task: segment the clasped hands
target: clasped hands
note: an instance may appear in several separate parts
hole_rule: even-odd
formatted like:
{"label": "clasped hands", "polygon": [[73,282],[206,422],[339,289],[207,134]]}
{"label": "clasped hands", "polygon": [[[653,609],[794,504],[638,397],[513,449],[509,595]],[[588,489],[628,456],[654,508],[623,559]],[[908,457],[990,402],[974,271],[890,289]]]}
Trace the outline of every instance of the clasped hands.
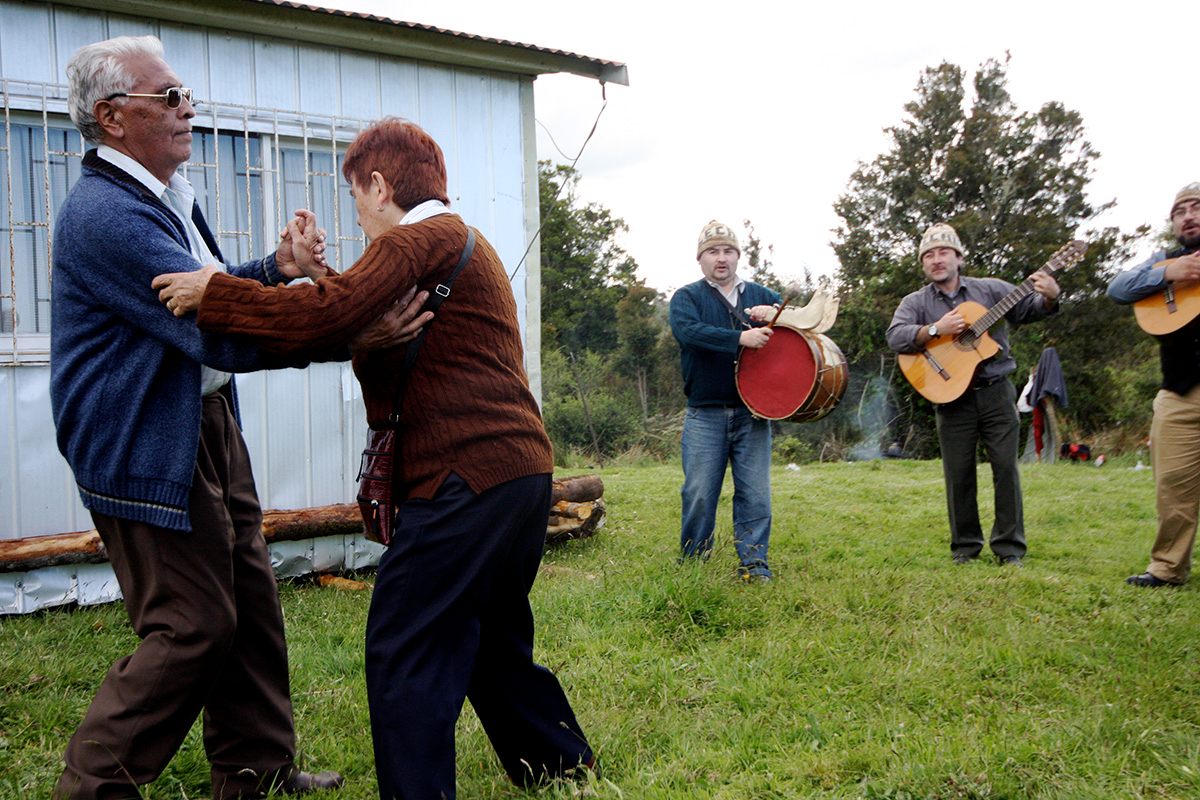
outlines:
{"label": "clasped hands", "polygon": [[[325,231],[318,226],[315,215],[307,209],[299,209],[281,233],[280,242],[275,254],[277,269],[288,279],[307,277],[315,281],[327,275],[328,266],[325,254]],[[349,343],[352,351],[366,351],[394,347],[412,340],[433,317],[433,312],[420,312],[429,295],[426,291],[417,292],[415,284],[405,295],[376,320],[358,332]],[[164,273],[154,278],[150,286],[158,291],[159,300],[178,318],[199,309],[209,281],[219,268],[210,265],[193,272]]]}

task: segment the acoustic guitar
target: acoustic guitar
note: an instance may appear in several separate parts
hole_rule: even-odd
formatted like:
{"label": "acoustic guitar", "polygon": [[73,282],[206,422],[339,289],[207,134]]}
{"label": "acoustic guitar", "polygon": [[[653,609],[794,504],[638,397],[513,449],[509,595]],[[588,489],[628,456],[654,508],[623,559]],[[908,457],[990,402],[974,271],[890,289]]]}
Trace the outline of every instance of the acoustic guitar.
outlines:
{"label": "acoustic guitar", "polygon": [[[1152,335],[1165,335],[1180,329],[1192,321],[1200,312],[1200,281],[1188,281],[1180,284],[1169,283],[1164,290],[1136,301],[1134,305],[1135,318],[1142,329]],[[1166,267],[1176,259],[1168,259],[1154,264],[1154,267]]]}
{"label": "acoustic guitar", "polygon": [[[948,403],[960,397],[971,383],[978,365],[999,352],[999,345],[987,334],[987,330],[1034,290],[1031,275],[1004,296],[990,310],[972,301],[964,302],[956,308],[969,326],[957,335],[946,334],[931,339],[920,353],[898,355],[898,362],[904,376],[922,396],[936,404]],[[1083,258],[1088,245],[1080,240],[1073,240],[1059,249],[1039,271],[1051,274],[1074,264]]]}

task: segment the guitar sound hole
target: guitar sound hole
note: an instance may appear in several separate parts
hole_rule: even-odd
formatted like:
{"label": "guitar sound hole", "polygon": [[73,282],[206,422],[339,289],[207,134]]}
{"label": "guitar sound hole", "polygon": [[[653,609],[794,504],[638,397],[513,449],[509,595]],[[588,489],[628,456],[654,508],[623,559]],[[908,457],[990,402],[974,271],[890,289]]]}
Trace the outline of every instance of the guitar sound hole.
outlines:
{"label": "guitar sound hole", "polygon": [[954,340],[957,347],[963,350],[968,350],[976,348],[977,339],[976,335],[969,329],[962,333]]}

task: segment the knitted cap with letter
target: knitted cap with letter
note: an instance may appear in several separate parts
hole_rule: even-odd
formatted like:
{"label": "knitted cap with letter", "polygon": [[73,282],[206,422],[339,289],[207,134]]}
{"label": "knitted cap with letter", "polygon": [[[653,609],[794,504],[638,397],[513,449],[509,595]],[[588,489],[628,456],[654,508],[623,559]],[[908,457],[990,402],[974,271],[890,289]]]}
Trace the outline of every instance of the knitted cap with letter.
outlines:
{"label": "knitted cap with letter", "polygon": [[933,225],[925,231],[919,246],[918,259],[920,260],[927,251],[940,247],[946,247],[954,249],[961,258],[965,255],[961,242],[954,228],[944,222]]}
{"label": "knitted cap with letter", "polygon": [[1193,200],[1200,200],[1200,182],[1193,182],[1186,185],[1178,192],[1172,205],[1170,215],[1173,215],[1181,203]]}
{"label": "knitted cap with letter", "polygon": [[702,229],[698,239],[697,252],[697,259],[706,250],[713,247],[723,245],[731,246],[740,253],[740,248],[737,237],[730,227],[716,220],[710,220]]}

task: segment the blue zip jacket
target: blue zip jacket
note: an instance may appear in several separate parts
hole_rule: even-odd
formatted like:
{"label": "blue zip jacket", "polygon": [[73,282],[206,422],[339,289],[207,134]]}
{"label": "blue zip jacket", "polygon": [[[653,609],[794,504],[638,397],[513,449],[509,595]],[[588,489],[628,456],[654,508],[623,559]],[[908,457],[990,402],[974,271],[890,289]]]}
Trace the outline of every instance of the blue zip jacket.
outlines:
{"label": "blue zip jacket", "polygon": [[[694,407],[742,404],[735,383],[735,362],[739,347],[738,342],[743,326],[716,295],[710,285],[703,279],[679,288],[671,298],[669,318],[671,329],[681,348],[681,368],[688,405]],[[745,282],[738,303],[740,310],[757,305],[769,305],[782,302],[780,296],[771,290],[757,284]]]}
{"label": "blue zip jacket", "polygon": [[[54,233],[51,346],[51,403],[59,448],[73,471],[85,507],[96,512],[177,530],[190,530],[188,499],[199,441],[201,413],[200,364],[234,373],[302,363],[263,354],[248,340],[202,333],[191,316],[176,319],[160,302],[150,283],[157,274],[197,270],[202,266],[192,257],[183,225],[174,213],[139,182],[92,151],[84,156],[82,174],[61,207]],[[283,281],[272,256],[229,268],[230,273],[268,283]],[[221,260],[219,249],[197,205],[192,217],[212,253]],[[236,397],[232,381],[223,389],[236,412]]]}

